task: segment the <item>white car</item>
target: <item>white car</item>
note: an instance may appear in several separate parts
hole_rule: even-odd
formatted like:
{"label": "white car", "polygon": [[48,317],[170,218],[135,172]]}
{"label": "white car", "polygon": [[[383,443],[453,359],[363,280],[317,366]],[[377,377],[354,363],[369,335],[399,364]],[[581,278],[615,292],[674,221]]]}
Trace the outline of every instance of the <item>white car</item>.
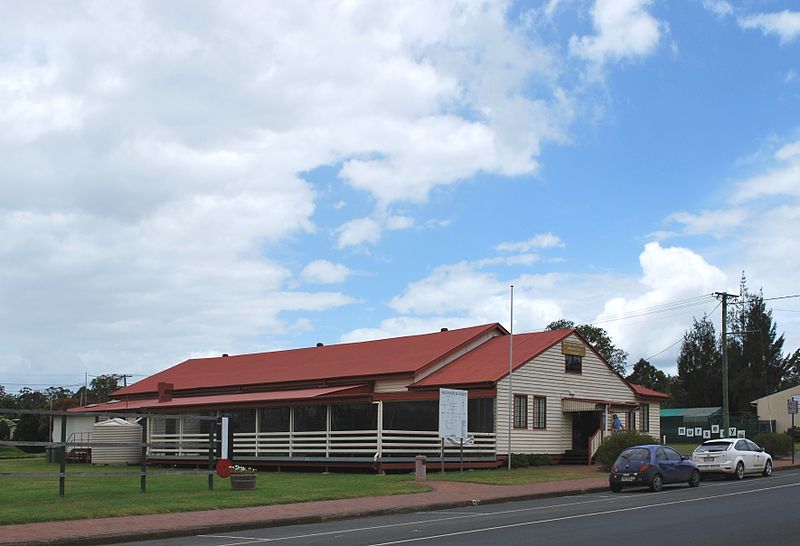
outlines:
{"label": "white car", "polygon": [[695,462],[702,474],[722,474],[741,479],[748,474],[760,474],[764,476],[771,476],[773,469],[772,457],[752,441],[742,438],[721,438],[706,441],[695,449],[690,459]]}

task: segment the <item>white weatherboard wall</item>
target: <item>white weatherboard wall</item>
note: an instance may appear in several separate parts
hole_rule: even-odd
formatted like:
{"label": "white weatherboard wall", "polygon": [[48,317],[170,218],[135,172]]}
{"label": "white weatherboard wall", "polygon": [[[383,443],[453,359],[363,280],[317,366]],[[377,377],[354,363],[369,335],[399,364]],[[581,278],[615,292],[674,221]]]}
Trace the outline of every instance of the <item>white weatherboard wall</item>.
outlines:
{"label": "white weatherboard wall", "polygon": [[[522,366],[513,373],[513,395],[528,395],[528,429],[512,429],[512,452],[519,453],[561,454],[571,448],[571,416],[560,409],[562,399],[571,397],[568,391],[574,391],[574,398],[620,402],[636,402],[634,392],[587,346],[586,356],[582,358],[582,374],[565,373],[565,359],[560,342]],[[498,454],[508,454],[508,377],[504,377],[497,385],[497,426],[496,433]],[[533,429],[534,396],[546,396],[547,415],[546,429]],[[658,403],[651,403],[651,432],[658,429]],[[572,335],[564,339],[570,342],[586,345],[579,337]]]}

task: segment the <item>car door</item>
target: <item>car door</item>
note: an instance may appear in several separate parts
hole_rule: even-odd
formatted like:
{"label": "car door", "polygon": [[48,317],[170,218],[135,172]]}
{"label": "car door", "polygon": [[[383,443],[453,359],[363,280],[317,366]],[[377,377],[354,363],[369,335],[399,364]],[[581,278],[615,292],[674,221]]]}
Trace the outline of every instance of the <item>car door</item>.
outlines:
{"label": "car door", "polygon": [[753,441],[745,440],[751,453],[752,453],[753,463],[752,471],[757,472],[761,471],[763,469],[766,462],[766,457],[760,449]]}
{"label": "car door", "polygon": [[754,452],[752,452],[747,444],[747,440],[741,439],[734,444],[734,448],[744,464],[745,472],[752,472],[754,467]]}
{"label": "car door", "polygon": [[687,481],[690,479],[693,467],[680,453],[669,447],[663,447],[668,460],[672,465],[675,480],[680,482]]}
{"label": "car door", "polygon": [[666,453],[665,448],[661,447],[656,449],[656,463],[660,469],[663,479],[663,483],[671,483],[678,481],[675,476],[676,472],[674,465],[674,461],[670,461]]}

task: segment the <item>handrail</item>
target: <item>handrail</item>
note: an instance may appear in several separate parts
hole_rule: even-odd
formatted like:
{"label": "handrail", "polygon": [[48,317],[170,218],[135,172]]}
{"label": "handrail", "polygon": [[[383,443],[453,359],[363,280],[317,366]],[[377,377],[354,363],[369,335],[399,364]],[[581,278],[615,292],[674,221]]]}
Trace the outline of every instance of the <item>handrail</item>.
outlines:
{"label": "handrail", "polygon": [[598,428],[593,435],[589,437],[588,442],[588,464],[591,464],[592,459],[598,450],[603,440],[603,430],[600,428]]}

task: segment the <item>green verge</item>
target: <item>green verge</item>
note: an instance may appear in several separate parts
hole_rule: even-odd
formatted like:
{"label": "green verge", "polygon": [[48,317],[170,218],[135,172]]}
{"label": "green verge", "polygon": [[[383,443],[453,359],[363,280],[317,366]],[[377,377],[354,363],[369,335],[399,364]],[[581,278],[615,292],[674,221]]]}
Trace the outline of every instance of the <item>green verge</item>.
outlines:
{"label": "green verge", "polygon": [[429,465],[427,475],[428,480],[465,482],[498,485],[510,485],[536,483],[593,477],[605,477],[605,473],[602,473],[595,469],[587,466],[585,470],[564,469],[557,466],[549,466],[509,469],[473,470],[463,472],[451,471],[445,473],[437,472]]}
{"label": "green verge", "polygon": [[41,455],[27,453],[14,446],[0,445],[0,459],[11,458],[32,458],[41,457]]}
{"label": "green verge", "polygon": [[[411,493],[429,491],[427,486],[414,483],[409,475],[331,474],[288,472],[260,472],[256,489],[251,491],[232,491],[228,480],[214,477],[214,490],[208,491],[206,475],[174,476],[151,476],[147,478],[147,493],[141,494],[139,476],[103,476],[107,472],[137,471],[139,467],[95,467],[83,464],[68,464],[64,498],[59,497],[59,483],[57,477],[10,478],[1,475],[15,473],[57,473],[60,465],[37,459],[0,459],[0,525],[47,521],[56,521],[117,516],[245,507],[313,501]],[[92,473],[93,477],[68,476],[71,472]]]}

